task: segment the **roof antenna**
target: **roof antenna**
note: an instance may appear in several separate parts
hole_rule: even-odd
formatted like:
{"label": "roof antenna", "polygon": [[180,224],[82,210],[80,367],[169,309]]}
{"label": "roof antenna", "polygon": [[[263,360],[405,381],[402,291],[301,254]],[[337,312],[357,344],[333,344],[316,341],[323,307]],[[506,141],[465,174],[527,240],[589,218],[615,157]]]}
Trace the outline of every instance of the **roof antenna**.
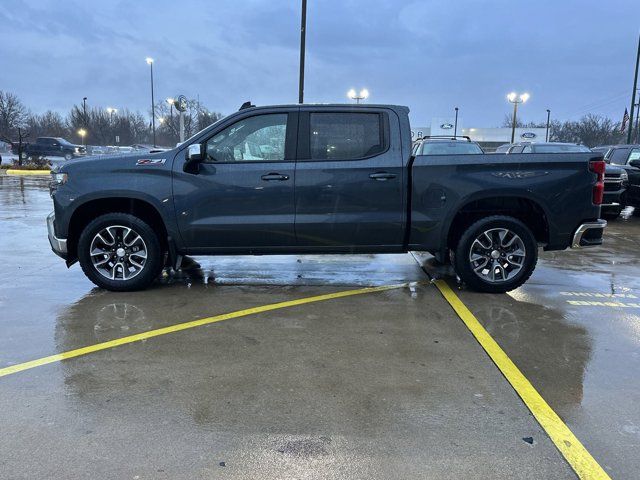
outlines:
{"label": "roof antenna", "polygon": [[239,110],[243,110],[249,108],[255,107],[256,106],[252,104],[251,101],[245,101],[241,106]]}

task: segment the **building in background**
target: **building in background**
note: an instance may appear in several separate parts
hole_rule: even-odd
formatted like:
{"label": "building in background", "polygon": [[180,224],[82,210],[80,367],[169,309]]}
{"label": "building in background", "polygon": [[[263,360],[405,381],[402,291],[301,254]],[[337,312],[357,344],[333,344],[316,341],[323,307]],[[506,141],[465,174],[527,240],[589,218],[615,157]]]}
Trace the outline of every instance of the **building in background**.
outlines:
{"label": "building in background", "polygon": [[[511,142],[511,128],[507,127],[501,128],[483,128],[477,127],[469,128],[465,128],[461,118],[458,118],[457,133],[458,136],[468,136],[474,141],[478,142],[485,152],[493,152],[498,146]],[[453,136],[455,131],[455,119],[451,117],[437,117],[432,119],[429,126],[411,128],[412,141],[427,136]],[[526,127],[515,129],[515,142],[523,141],[545,142],[546,128],[533,128]]]}

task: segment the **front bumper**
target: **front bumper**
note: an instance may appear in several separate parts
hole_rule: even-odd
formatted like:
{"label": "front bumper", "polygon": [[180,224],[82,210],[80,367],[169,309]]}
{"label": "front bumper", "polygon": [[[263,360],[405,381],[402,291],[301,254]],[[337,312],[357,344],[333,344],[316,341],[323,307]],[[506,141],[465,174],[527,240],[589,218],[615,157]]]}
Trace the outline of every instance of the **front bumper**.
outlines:
{"label": "front bumper", "polygon": [[573,237],[571,248],[578,248],[601,245],[603,241],[603,232],[608,223],[604,220],[600,219],[593,222],[587,222],[580,225],[576,230]]}
{"label": "front bumper", "polygon": [[61,239],[56,237],[54,224],[55,220],[55,213],[51,212],[47,217],[47,224],[48,236],[51,247],[54,252],[59,256],[65,260],[67,256],[67,239]]}

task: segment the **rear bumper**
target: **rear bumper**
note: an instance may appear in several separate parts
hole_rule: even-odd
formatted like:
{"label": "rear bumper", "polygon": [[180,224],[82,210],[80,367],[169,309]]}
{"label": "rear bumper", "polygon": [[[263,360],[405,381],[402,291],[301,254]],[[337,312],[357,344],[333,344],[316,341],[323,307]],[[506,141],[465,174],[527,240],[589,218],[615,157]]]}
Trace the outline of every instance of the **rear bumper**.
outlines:
{"label": "rear bumper", "polygon": [[608,225],[605,220],[600,219],[596,221],[583,223],[577,228],[573,236],[571,248],[578,248],[601,245],[603,241],[602,239],[604,228]]}
{"label": "rear bumper", "polygon": [[55,213],[51,212],[47,217],[47,224],[48,236],[51,247],[54,252],[63,259],[67,259],[67,239],[56,238],[54,225],[55,219]]}

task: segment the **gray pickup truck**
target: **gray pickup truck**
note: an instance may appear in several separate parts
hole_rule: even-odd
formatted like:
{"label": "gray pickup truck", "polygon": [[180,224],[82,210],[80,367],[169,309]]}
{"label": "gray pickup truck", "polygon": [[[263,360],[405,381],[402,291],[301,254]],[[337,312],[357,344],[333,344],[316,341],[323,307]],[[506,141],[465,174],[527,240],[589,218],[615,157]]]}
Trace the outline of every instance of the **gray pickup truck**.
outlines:
{"label": "gray pickup truck", "polygon": [[428,250],[440,262],[452,261],[455,271],[470,288],[488,292],[506,292],[523,284],[534,271],[539,247],[549,250],[600,245],[606,221],[599,220],[605,164],[599,153],[484,155],[413,155],[407,107],[387,105],[298,105],[259,107],[246,106],[203,130],[174,149],[159,153],[72,160],[52,174],[51,194],[55,209],[47,218],[49,238],[53,250],[67,261],[68,267],[78,260],[85,274],[98,286],[120,292],[148,287],[166,266],[178,266],[183,255],[342,253],[391,253]]}

